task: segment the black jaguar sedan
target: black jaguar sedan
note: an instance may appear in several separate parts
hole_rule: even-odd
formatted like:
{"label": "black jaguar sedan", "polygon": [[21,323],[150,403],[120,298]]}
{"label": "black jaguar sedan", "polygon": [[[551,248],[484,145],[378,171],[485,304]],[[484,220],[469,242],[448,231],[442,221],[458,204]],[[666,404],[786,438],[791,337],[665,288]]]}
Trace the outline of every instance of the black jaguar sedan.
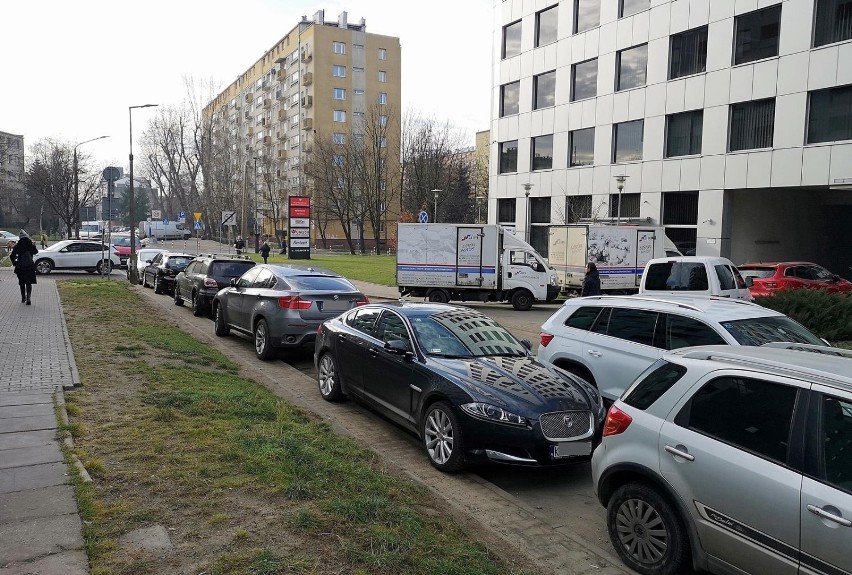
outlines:
{"label": "black jaguar sedan", "polygon": [[587,461],[598,440],[605,411],[598,391],[585,381],[558,368],[538,363],[529,353],[530,343],[519,341],[493,319],[471,308],[442,304],[376,303],[359,307],[323,323],[318,330],[314,355],[320,392],[326,400],[335,401],[351,395],[420,437],[431,464],[440,470],[450,472],[462,469],[467,463],[496,462],[523,465],[547,465]]}

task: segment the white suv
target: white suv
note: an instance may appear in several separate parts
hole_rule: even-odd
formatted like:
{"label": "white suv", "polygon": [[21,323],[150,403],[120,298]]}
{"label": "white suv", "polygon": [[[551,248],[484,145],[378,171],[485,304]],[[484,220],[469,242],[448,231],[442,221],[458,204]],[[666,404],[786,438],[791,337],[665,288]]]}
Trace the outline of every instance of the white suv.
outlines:
{"label": "white suv", "polygon": [[638,375],[667,351],[690,346],[719,344],[757,346],[771,342],[794,342],[818,345],[828,345],[823,340],[784,314],[746,301],[704,296],[628,296],[597,296],[569,299],[543,324],[537,355],[537,360],[558,366],[593,383],[609,403],[617,398]]}
{"label": "white suv", "polygon": [[596,496],[607,509],[607,527],[612,543],[625,564],[640,573],[660,575],[686,573],[690,567],[715,573],[834,574],[852,574],[852,350],[793,344],[770,345],[759,347],[706,346],[670,352],[648,369],[608,411],[601,442],[592,455],[592,473]]}

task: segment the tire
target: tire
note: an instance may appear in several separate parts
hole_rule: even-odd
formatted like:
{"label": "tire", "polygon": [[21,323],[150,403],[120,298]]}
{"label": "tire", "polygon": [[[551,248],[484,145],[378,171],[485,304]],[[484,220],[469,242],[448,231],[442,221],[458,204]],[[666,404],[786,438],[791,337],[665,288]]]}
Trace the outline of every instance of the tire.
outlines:
{"label": "tire", "polygon": [[557,363],[556,366],[582,379],[583,379],[596,388],[597,388],[596,382],[593,376],[585,369],[576,365],[571,364],[567,365],[561,363]]}
{"label": "tire", "polygon": [[533,295],[528,290],[520,289],[515,291],[511,297],[511,303],[514,309],[520,311],[527,311],[532,307],[534,300]]}
{"label": "tire", "polygon": [[143,272],[141,280],[141,283],[144,288],[148,288],[149,287],[147,281],[147,274],[146,274]]}
{"label": "tire", "polygon": [[110,274],[113,268],[112,262],[109,260],[102,260],[97,263],[95,271],[99,274],[106,274],[106,275]]}
{"label": "tire", "polygon": [[174,290],[174,304],[179,307],[184,305],[184,303],[180,293],[179,285],[176,283]]}
{"label": "tire", "polygon": [[448,293],[444,290],[439,289],[431,291],[428,295],[428,301],[435,303],[448,303],[450,298]]}
{"label": "tire", "polygon": [[430,406],[424,416],[421,426],[421,435],[426,453],[431,464],[440,471],[447,472],[455,472],[465,468],[464,447],[461,426],[456,416],[447,402],[439,401]]}
{"label": "tire", "polygon": [[628,483],[618,488],[610,499],[607,509],[607,529],[612,543],[623,562],[632,569],[644,575],[674,575],[687,572],[691,569],[689,542],[680,518],[668,501],[654,489],[643,483]]}
{"label": "tire", "polygon": [[155,275],[154,278],[153,288],[155,294],[163,294],[162,283],[160,280],[159,276]]}
{"label": "tire", "polygon": [[52,271],[53,267],[53,261],[46,259],[41,259],[36,262],[35,267],[37,274],[48,274]]}
{"label": "tire", "polygon": [[340,401],[344,396],[340,383],[340,374],[336,360],[330,352],[326,352],[320,359],[317,374],[319,389],[322,396],[326,401],[333,402]]}
{"label": "tire", "polygon": [[214,304],[214,332],[216,336],[223,337],[228,336],[230,332],[230,328],[225,321],[221,304]]}
{"label": "tire", "polygon": [[257,321],[254,330],[255,350],[257,358],[265,361],[273,358],[275,354],[275,350],[272,344],[270,335],[268,325],[265,319],[261,319]]}
{"label": "tire", "polygon": [[204,315],[206,311],[206,306],[200,301],[200,297],[195,293],[193,293],[191,301],[191,306],[192,312],[194,316],[199,317]]}

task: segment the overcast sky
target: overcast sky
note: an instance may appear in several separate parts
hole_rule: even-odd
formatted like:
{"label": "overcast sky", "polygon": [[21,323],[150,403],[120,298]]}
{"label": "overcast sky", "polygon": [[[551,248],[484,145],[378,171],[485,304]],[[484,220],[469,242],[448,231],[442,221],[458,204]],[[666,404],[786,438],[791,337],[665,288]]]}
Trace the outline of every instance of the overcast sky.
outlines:
{"label": "overcast sky", "polygon": [[[300,0],[149,0],[132,2],[99,0],[11,0],[3,3],[0,39],[0,131],[24,135],[27,149],[39,138],[52,137],[74,144],[105,134],[111,137],[81,147],[98,163],[126,167],[129,151],[128,106],[145,104],[178,105],[185,98],[185,77],[212,81],[221,91],[296,25],[303,15],[310,17],[323,8],[326,20],[336,21],[339,14],[346,10],[350,24],[366,19],[367,32],[399,37],[402,49],[402,109],[450,123],[468,133],[471,146],[475,132],[489,128],[493,10],[495,0],[432,0],[423,3],[404,0],[359,0],[324,2]],[[138,139],[152,110],[133,110],[134,153],[138,151]]]}

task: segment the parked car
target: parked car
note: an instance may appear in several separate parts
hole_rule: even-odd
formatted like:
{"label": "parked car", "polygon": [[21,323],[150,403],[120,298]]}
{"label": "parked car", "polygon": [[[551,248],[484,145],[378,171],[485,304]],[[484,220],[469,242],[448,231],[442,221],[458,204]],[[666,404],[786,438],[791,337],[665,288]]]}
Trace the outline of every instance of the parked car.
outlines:
{"label": "parked car", "polygon": [[201,316],[209,313],[214,296],[222,289],[229,287],[232,279],[238,278],[257,264],[246,256],[204,255],[195,258],[185,270],[177,275],[175,284],[174,297],[175,305],[181,306],[188,301],[192,307],[192,311],[195,316]]}
{"label": "parked car", "polygon": [[[121,267],[125,267],[130,256],[131,252],[131,243],[129,235],[117,234],[113,233],[110,238],[110,244],[114,246],[119,256]],[[135,239],[134,243],[137,251],[141,249],[141,243],[138,238],[133,238]]]}
{"label": "parked car", "polygon": [[711,256],[682,256],[678,257],[653,258],[646,263],[639,288],[639,293],[651,296],[668,293],[694,296],[699,295],[721,296],[752,301],[752,295],[736,266],[727,258]]}
{"label": "parked car", "polygon": [[630,296],[597,296],[569,299],[543,324],[537,356],[540,361],[553,364],[576,374],[597,386],[607,401],[614,401],[639,374],[661,357],[667,351],[689,346],[718,344],[753,346],[782,341],[827,345],[824,341],[797,322],[781,313],[743,300],[706,296],[661,295],[653,297],[634,295]]}
{"label": "parked car", "polygon": [[154,256],[147,266],[142,270],[142,283],[143,287],[149,287],[149,282],[153,286],[154,292],[158,294],[167,293],[173,293],[176,275],[184,270],[190,262],[194,259],[195,255],[183,253],[164,252]]}
{"label": "parked car", "polygon": [[314,341],[318,328],[322,322],[352,308],[369,303],[367,297],[345,278],[330,270],[305,265],[261,264],[251,268],[239,278],[231,280],[231,285],[217,293],[212,302],[216,336],[225,336],[233,329],[254,337],[256,356],[261,359],[271,359],[279,348],[287,347],[294,348]]}
{"label": "parked car", "polygon": [[816,264],[808,262],[752,262],[737,266],[754,296],[768,296],[773,295],[778,291],[788,289],[821,289],[834,293],[852,293],[852,282],[845,279]]}
{"label": "parked car", "polygon": [[606,507],[609,538],[624,563],[641,574],[675,574],[689,572],[691,567],[721,574],[852,573],[852,351],[789,344],[786,348],[711,346],[670,352],[641,375],[607,414],[602,441],[592,456],[592,475],[597,498]]}
{"label": "parked car", "polygon": [[0,247],[7,247],[11,241],[13,245],[19,241],[19,236],[5,230],[0,230]]}
{"label": "parked car", "polygon": [[[154,248],[142,248],[136,250],[135,255],[136,261],[138,262],[135,266],[137,270],[137,283],[142,286],[143,280],[143,270],[157,254],[165,253],[169,250]],[[129,258],[127,268],[127,278],[130,282],[130,272],[133,260]]]}
{"label": "parked car", "polygon": [[47,274],[54,270],[83,270],[92,273],[110,273],[114,267],[120,265],[120,260],[118,254],[112,246],[85,240],[62,240],[40,251],[34,257],[36,272],[40,274]]}
{"label": "parked car", "polygon": [[367,305],[321,324],[314,349],[320,394],[328,401],[337,401],[347,395],[357,398],[420,437],[430,463],[439,470],[453,472],[472,462],[494,462],[536,466],[587,461],[596,442],[604,412],[600,394],[586,382],[562,370],[537,362],[529,353],[530,342],[521,342],[488,316],[469,308],[440,304],[406,304],[391,303]]}

